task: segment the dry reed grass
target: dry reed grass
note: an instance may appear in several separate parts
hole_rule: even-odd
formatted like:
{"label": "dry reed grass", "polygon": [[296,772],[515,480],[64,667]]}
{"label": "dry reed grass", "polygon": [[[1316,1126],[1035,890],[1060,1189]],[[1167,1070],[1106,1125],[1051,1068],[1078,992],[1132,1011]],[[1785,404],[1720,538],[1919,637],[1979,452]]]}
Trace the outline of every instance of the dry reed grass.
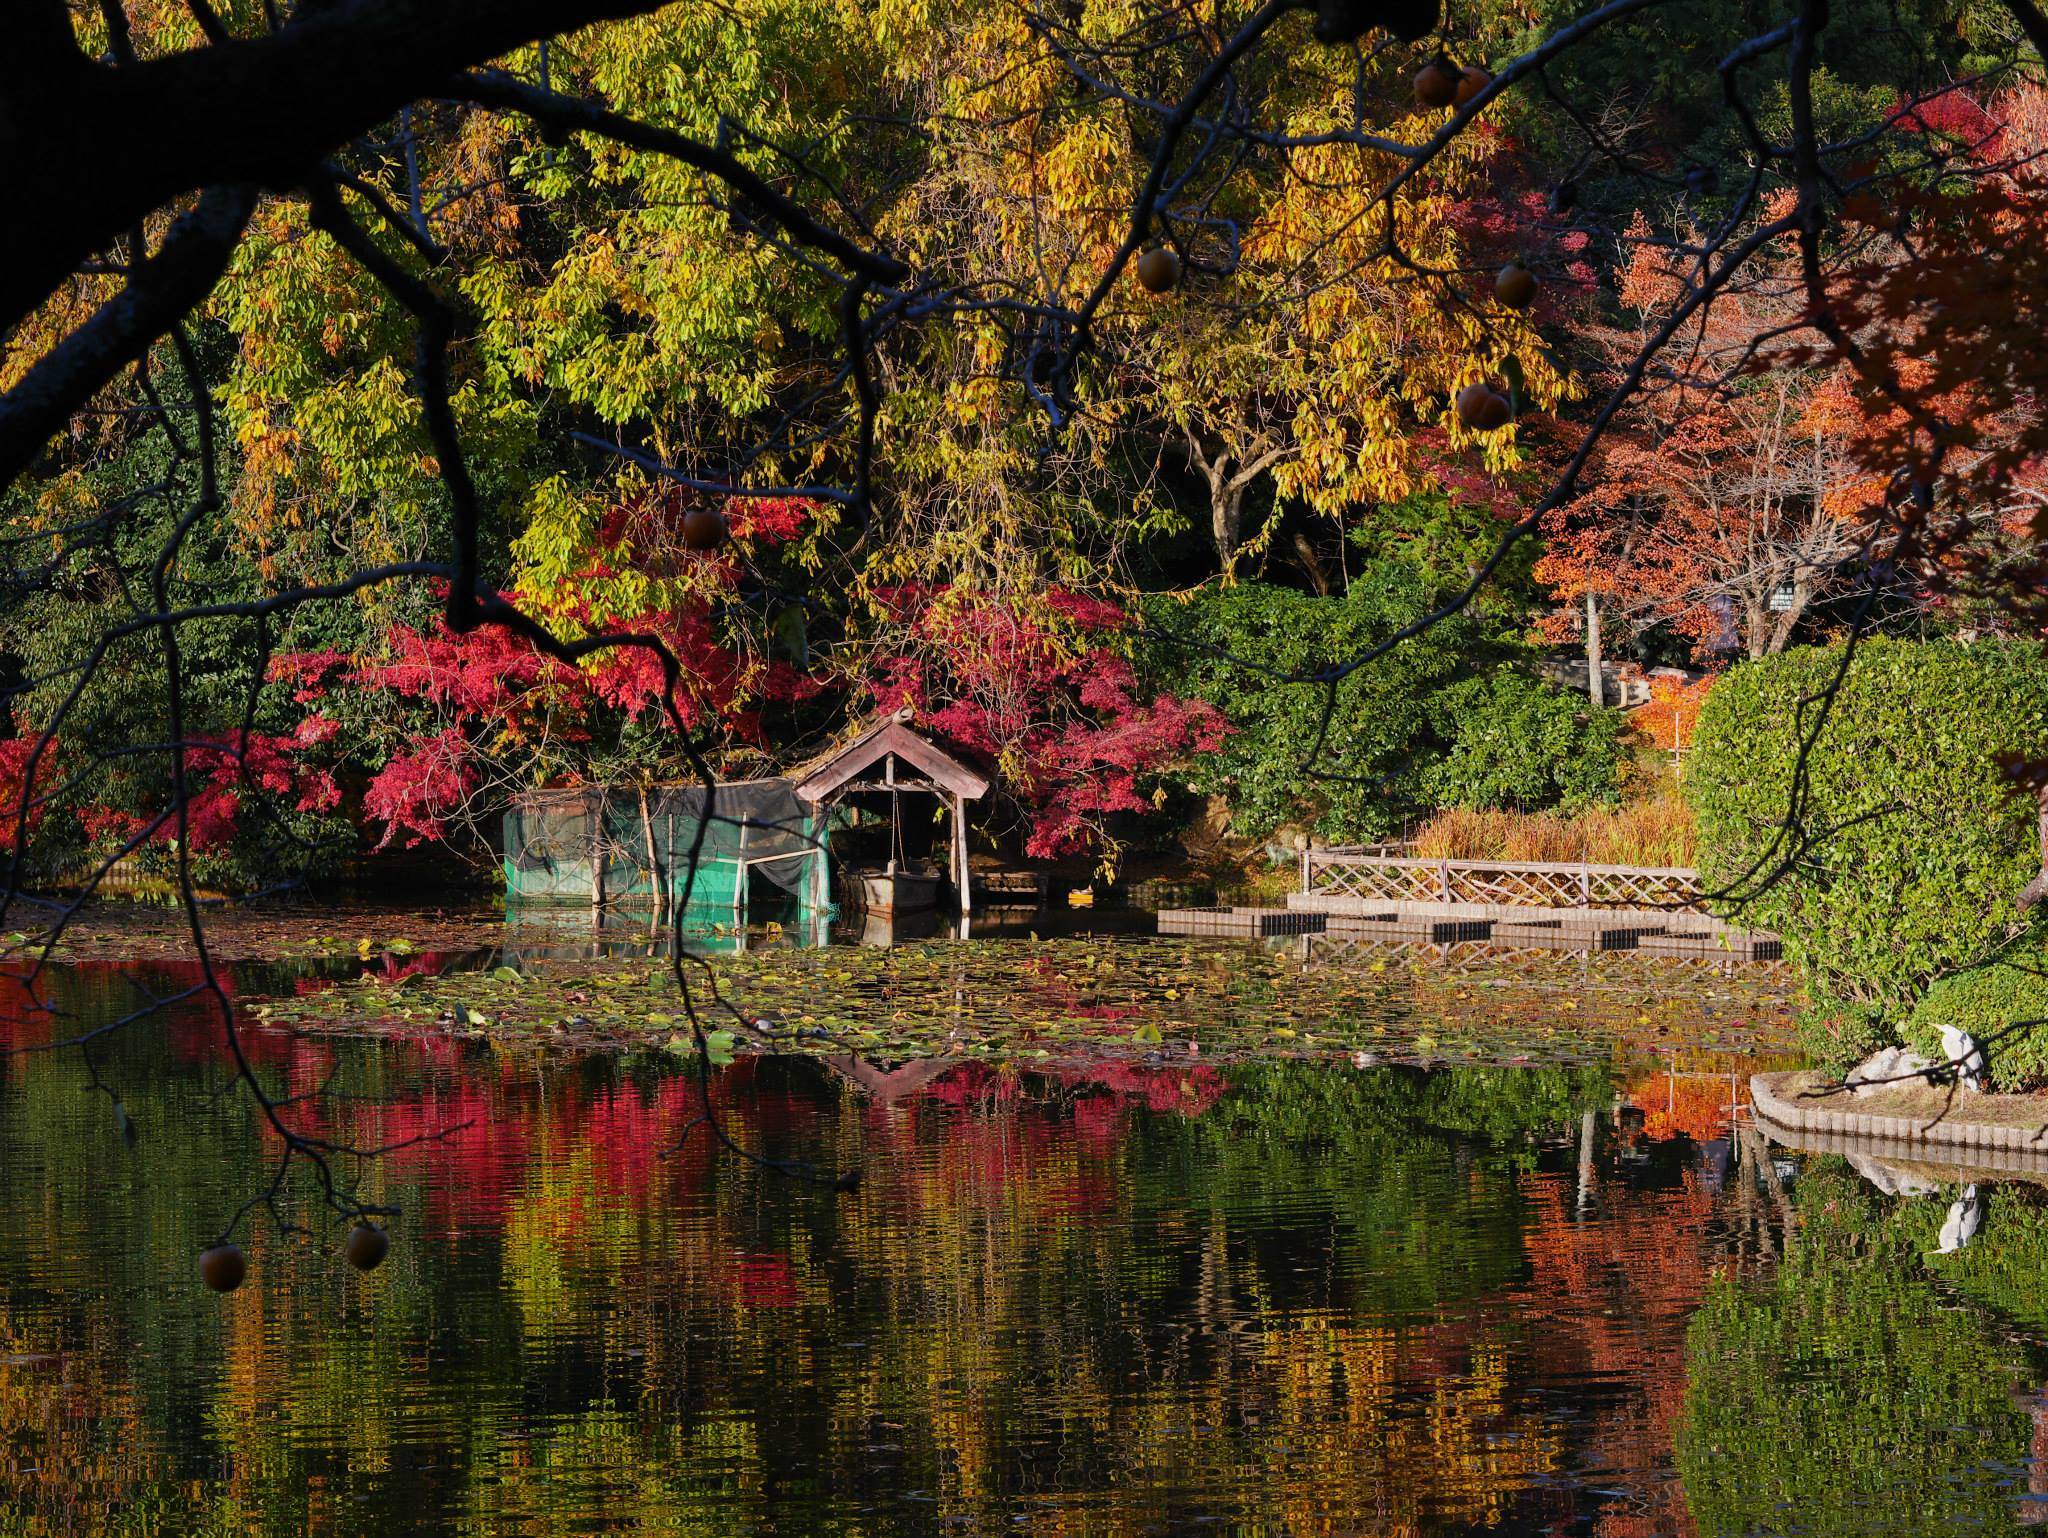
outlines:
{"label": "dry reed grass", "polygon": [[1476,859],[1547,863],[1587,861],[1597,864],[1692,867],[1696,856],[1695,827],[1689,810],[1678,796],[1668,793],[1611,807],[1594,807],[1570,816],[1560,812],[1479,811],[1451,808],[1436,814],[1418,830],[1412,842],[1412,853],[1423,858]]}

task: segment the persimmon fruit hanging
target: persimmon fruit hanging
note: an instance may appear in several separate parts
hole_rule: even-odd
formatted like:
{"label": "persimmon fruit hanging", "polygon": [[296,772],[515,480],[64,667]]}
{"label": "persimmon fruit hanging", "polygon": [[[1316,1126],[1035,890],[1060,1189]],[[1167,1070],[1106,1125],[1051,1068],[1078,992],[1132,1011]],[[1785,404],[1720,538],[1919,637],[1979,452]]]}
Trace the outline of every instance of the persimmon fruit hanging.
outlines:
{"label": "persimmon fruit hanging", "polygon": [[1419,104],[1430,109],[1440,109],[1451,106],[1456,98],[1461,76],[1447,60],[1437,59],[1426,64],[1416,74],[1413,81],[1414,94]]}
{"label": "persimmon fruit hanging", "polygon": [[1181,279],[1183,268],[1179,255],[1170,248],[1162,246],[1146,251],[1137,261],[1137,276],[1142,287],[1153,294],[1163,294],[1177,287]]}
{"label": "persimmon fruit hanging", "polygon": [[1474,431],[1491,431],[1506,425],[1512,415],[1512,405],[1508,398],[1484,382],[1479,381],[1465,387],[1456,398],[1455,407],[1460,422],[1468,429]]}
{"label": "persimmon fruit hanging", "polygon": [[731,536],[727,520],[720,512],[709,508],[698,507],[688,510],[683,519],[681,529],[684,546],[691,551],[706,553],[719,549]]}
{"label": "persimmon fruit hanging", "polygon": [[344,1246],[344,1254],[350,1265],[364,1272],[375,1270],[383,1261],[389,1249],[389,1238],[385,1229],[366,1222],[359,1222],[351,1229]]}
{"label": "persimmon fruit hanging", "polygon": [[1501,269],[1495,280],[1494,291],[1496,299],[1506,307],[1517,310],[1526,310],[1534,300],[1538,285],[1534,274],[1518,260],[1509,263]]}
{"label": "persimmon fruit hanging", "polygon": [[199,1269],[202,1280],[209,1289],[219,1293],[231,1292],[239,1287],[247,1277],[247,1264],[245,1254],[237,1244],[225,1243],[209,1247],[199,1257]]}

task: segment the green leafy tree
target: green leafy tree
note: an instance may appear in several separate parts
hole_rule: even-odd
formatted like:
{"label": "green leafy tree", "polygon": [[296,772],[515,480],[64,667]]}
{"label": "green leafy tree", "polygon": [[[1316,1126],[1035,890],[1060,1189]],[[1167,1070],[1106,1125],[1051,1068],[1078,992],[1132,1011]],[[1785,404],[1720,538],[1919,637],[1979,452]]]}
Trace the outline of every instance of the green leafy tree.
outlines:
{"label": "green leafy tree", "polygon": [[[1343,596],[1323,598],[1253,582],[1202,589],[1189,597],[1157,596],[1146,607],[1155,638],[1149,666],[1175,689],[1220,708],[1235,729],[1217,752],[1196,757],[1184,775],[1190,790],[1227,799],[1237,832],[1255,838],[1296,822],[1331,841],[1369,841],[1385,837],[1413,814],[1448,802],[1476,806],[1577,804],[1614,797],[1621,757],[1615,724],[1586,714],[1570,696],[1510,670],[1519,649],[1506,619],[1479,608],[1440,623],[1337,682],[1333,696],[1322,684],[1275,682],[1309,677],[1386,639],[1427,610],[1439,590],[1438,575],[1419,562],[1387,558],[1354,579]],[[1302,771],[1322,744],[1317,773]]]}
{"label": "green leafy tree", "polygon": [[1424,771],[1438,753],[1429,696],[1465,675],[1476,659],[1501,650],[1489,628],[1466,615],[1450,620],[1337,683],[1333,697],[1321,684],[1277,684],[1272,677],[1308,677],[1388,637],[1423,610],[1424,588],[1416,573],[1392,565],[1355,581],[1342,597],[1323,599],[1260,583],[1203,589],[1186,599],[1163,597],[1148,602],[1147,617],[1161,637],[1153,664],[1177,689],[1217,706],[1235,729],[1219,752],[1198,758],[1186,775],[1190,790],[1227,799],[1236,832],[1257,839],[1290,822],[1303,823],[1331,841],[1371,841],[1392,832],[1418,803]]}
{"label": "green leafy tree", "polygon": [[1623,739],[1627,727],[1618,713],[1590,710],[1583,699],[1515,670],[1504,668],[1482,677],[1464,679],[1438,692],[1431,702],[1436,734],[1451,744],[1446,752],[1425,774],[1424,790],[1438,805],[1476,808],[1577,809],[1593,803],[1618,801],[1621,772],[1629,754]]}

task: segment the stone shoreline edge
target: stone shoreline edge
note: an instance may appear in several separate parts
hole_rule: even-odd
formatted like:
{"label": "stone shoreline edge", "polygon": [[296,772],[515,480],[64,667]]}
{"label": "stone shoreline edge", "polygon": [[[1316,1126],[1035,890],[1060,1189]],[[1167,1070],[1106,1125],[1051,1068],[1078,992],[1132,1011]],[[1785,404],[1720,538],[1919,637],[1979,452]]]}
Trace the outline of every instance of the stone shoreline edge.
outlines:
{"label": "stone shoreline edge", "polygon": [[2048,1102],[2043,1105],[2041,1122],[2029,1125],[2004,1125],[1970,1121],[1956,1111],[1935,1120],[1832,1109],[1835,1104],[1852,1103],[1849,1096],[1810,1097],[1802,1092],[1824,1079],[1808,1069],[1755,1074],[1750,1079],[1751,1104],[1758,1119],[1792,1131],[1832,1138],[1911,1145],[1919,1152],[1937,1157],[1949,1151],[2003,1154],[2034,1160],[2048,1159],[2048,1134],[2041,1130],[2048,1121]]}

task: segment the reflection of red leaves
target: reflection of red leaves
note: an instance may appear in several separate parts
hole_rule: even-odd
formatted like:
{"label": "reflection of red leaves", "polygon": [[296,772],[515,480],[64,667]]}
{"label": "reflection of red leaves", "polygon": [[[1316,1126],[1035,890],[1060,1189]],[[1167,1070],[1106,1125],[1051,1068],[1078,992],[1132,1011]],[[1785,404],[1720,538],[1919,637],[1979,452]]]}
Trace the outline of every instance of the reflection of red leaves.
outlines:
{"label": "reflection of red leaves", "polygon": [[786,1256],[772,1253],[756,1253],[741,1256],[736,1264],[734,1282],[738,1301],[745,1308],[785,1308],[797,1306],[802,1302],[802,1294],[790,1262]]}
{"label": "reflection of red leaves", "polygon": [[1089,1096],[1075,1102],[1071,1110],[1072,1123],[1076,1133],[1089,1142],[1099,1146],[1114,1142],[1121,1135],[1125,1108],[1116,1098],[1109,1096]]}
{"label": "reflection of red leaves", "polygon": [[459,957],[455,952],[425,951],[409,957],[400,957],[387,952],[379,956],[374,966],[364,968],[363,978],[376,978],[389,987],[411,976],[434,977],[448,969]]}
{"label": "reflection of red leaves", "polygon": [[[1221,1072],[1208,1065],[1181,1067],[1116,1060],[1055,1066],[1043,1070],[1043,1076],[1063,1092],[1047,1106],[1068,1105],[1076,1127],[1095,1132],[1133,1106],[1141,1105],[1153,1113],[1199,1115],[1211,1108],[1230,1087]],[[1018,1098],[1014,1081],[979,1063],[967,1063],[957,1066],[924,1087],[921,1093],[929,1100],[958,1109],[991,1101]]]}
{"label": "reflection of red leaves", "polygon": [[1126,1104],[1141,1103],[1154,1114],[1201,1115],[1213,1106],[1228,1089],[1228,1082],[1217,1069],[1204,1065],[1183,1068],[1116,1061],[1057,1071],[1056,1077],[1071,1088],[1086,1088]]}
{"label": "reflection of red leaves", "polygon": [[365,1113],[356,1134],[358,1142],[385,1146],[403,1144],[384,1156],[388,1169],[424,1184],[428,1211],[446,1232],[502,1230],[515,1196],[524,1184],[534,1157],[533,1112],[501,1104],[486,1082],[464,1074],[451,1084],[434,1083],[401,1100]]}
{"label": "reflection of red leaves", "polygon": [[6,970],[0,972],[0,1048],[20,1049],[46,1046],[54,1037],[57,1017],[27,985],[27,964],[10,964]]}
{"label": "reflection of red leaves", "polygon": [[1651,1140],[1664,1140],[1681,1134],[1701,1143],[1726,1134],[1729,1122],[1731,1086],[1725,1078],[1654,1074],[1628,1087],[1629,1101],[1645,1113],[1644,1133]]}

